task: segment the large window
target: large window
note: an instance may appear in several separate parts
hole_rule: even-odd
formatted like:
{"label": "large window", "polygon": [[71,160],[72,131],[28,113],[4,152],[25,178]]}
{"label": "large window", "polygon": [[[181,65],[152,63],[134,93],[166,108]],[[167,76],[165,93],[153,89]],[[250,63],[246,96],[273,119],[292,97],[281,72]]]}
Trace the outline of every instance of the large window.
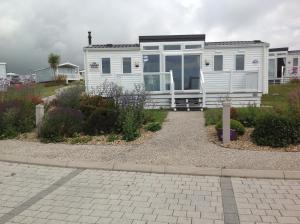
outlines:
{"label": "large window", "polygon": [[143,71],[145,73],[153,73],[160,72],[160,55],[156,54],[158,55],[143,55],[143,60],[144,64]]}
{"label": "large window", "polygon": [[123,60],[123,73],[132,73],[131,66],[131,58],[129,57],[124,57]]}
{"label": "large window", "polygon": [[237,54],[239,55],[236,55],[235,66],[235,70],[244,70],[245,64],[245,56],[241,54]]}
{"label": "large window", "polygon": [[223,69],[223,55],[215,55],[214,58],[214,71],[222,71]]}
{"label": "large window", "polygon": [[110,74],[111,72],[110,58],[102,58],[102,73],[105,74]]}
{"label": "large window", "polygon": [[164,50],[180,50],[181,48],[181,46],[179,45],[164,45]]}

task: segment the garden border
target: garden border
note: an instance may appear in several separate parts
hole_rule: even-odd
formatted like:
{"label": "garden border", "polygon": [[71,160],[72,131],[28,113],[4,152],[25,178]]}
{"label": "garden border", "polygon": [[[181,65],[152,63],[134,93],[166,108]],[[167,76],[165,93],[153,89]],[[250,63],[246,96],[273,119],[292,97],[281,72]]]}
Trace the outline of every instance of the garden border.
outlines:
{"label": "garden border", "polygon": [[25,157],[21,158],[13,156],[5,155],[0,155],[0,161],[5,162],[19,163],[35,165],[51,166],[67,168],[94,169],[116,171],[139,172],[149,173],[170,174],[186,175],[205,176],[234,177],[248,178],[269,179],[293,179],[300,180],[300,170],[265,170],[243,169],[212,168],[193,167],[181,166],[149,165],[137,164],[123,163],[103,162],[81,161],[62,161],[47,159],[41,159],[28,157],[28,158]]}

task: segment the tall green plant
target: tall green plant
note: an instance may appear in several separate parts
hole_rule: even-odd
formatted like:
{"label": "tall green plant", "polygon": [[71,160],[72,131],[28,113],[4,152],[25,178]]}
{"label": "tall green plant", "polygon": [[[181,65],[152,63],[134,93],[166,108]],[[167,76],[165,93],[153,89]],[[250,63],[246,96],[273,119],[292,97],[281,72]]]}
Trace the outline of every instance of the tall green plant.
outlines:
{"label": "tall green plant", "polygon": [[60,56],[56,54],[52,53],[50,53],[48,57],[48,62],[53,72],[54,79],[55,77],[56,79],[56,72],[60,62]]}

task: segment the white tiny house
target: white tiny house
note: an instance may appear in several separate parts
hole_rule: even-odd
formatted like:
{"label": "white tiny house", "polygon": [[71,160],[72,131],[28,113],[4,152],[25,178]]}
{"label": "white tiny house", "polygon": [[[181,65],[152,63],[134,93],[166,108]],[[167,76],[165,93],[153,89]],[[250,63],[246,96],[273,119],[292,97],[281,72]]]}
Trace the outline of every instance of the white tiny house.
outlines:
{"label": "white tiny house", "polygon": [[126,90],[132,90],[136,84],[143,84],[149,95],[148,107],[160,107],[176,109],[182,107],[187,109],[209,107],[220,107],[224,99],[230,99],[234,106],[241,107],[253,104],[260,106],[261,95],[268,92],[268,56],[269,44],[258,40],[246,41],[207,42],[204,34],[196,35],[175,35],[153,36],[140,36],[138,44],[108,44],[92,45],[89,35],[89,46],[84,48],[85,79],[86,89],[89,93],[106,81],[115,82]]}

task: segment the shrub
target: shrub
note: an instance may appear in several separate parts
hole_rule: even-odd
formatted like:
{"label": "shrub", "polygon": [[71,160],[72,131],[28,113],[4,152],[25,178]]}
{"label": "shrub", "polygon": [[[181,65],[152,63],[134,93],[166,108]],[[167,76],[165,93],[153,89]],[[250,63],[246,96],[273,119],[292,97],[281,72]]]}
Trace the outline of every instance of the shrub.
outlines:
{"label": "shrub", "polygon": [[[243,135],[245,132],[245,128],[239,121],[232,119],[230,121],[230,128],[236,131],[238,135]],[[215,127],[217,129],[215,130],[222,129],[222,121],[219,121],[216,125]]]}
{"label": "shrub", "polygon": [[118,116],[118,112],[113,108],[101,108],[101,107],[94,110],[91,115],[87,118],[85,126],[85,133],[86,133],[90,135],[95,135],[104,133],[108,133],[116,129],[117,122]]}
{"label": "shrub", "polygon": [[153,123],[149,123],[146,127],[146,130],[153,132],[155,132],[161,129],[161,124],[157,122],[151,122]]}
{"label": "shrub", "polygon": [[119,137],[115,134],[110,134],[107,139],[107,142],[113,142],[119,139]]}
{"label": "shrub", "polygon": [[90,136],[86,136],[75,133],[73,137],[73,138],[70,139],[70,143],[73,144],[78,144],[87,143],[91,141],[92,139],[92,137]]}
{"label": "shrub", "polygon": [[101,96],[95,95],[83,95],[82,97],[81,95],[79,107],[83,114],[87,117],[88,117],[98,108],[115,108],[114,101],[110,99],[106,99]]}
{"label": "shrub", "polygon": [[62,141],[66,137],[73,137],[76,133],[80,133],[82,130],[83,121],[83,117],[82,113],[78,110],[70,108],[59,107],[51,110],[46,114],[43,121],[39,131],[39,137],[45,142],[58,142]]}
{"label": "shrub", "polygon": [[127,141],[132,141],[136,139],[136,138],[140,136],[139,128],[138,125],[135,120],[135,115],[133,110],[127,110],[124,116],[124,120],[122,124],[122,127],[123,139]]}
{"label": "shrub", "polygon": [[209,109],[205,110],[204,114],[205,120],[205,124],[206,126],[210,125],[214,125],[222,119],[222,110],[220,109],[215,108],[213,109]]}
{"label": "shrub", "polygon": [[69,107],[75,109],[79,109],[80,103],[80,99],[81,95],[84,90],[84,87],[80,85],[78,85],[74,86],[68,87],[60,92],[57,96],[53,104],[58,107]]}
{"label": "shrub", "polygon": [[232,107],[230,109],[230,118],[233,119],[237,119],[238,112],[236,108]]}
{"label": "shrub", "polygon": [[295,116],[299,118],[300,118],[300,86],[296,88],[289,93],[288,98],[289,107],[291,111],[294,115]]}
{"label": "shrub", "polygon": [[30,131],[34,128],[35,122],[35,105],[31,102],[27,100],[13,100],[9,101],[5,101],[0,103],[0,134],[1,138],[12,138],[17,136],[18,134]]}
{"label": "shrub", "polygon": [[300,144],[300,120],[295,120],[295,119],[277,115],[265,116],[257,121],[257,124],[251,136],[254,142],[258,145],[276,147],[285,147],[291,144]]}

